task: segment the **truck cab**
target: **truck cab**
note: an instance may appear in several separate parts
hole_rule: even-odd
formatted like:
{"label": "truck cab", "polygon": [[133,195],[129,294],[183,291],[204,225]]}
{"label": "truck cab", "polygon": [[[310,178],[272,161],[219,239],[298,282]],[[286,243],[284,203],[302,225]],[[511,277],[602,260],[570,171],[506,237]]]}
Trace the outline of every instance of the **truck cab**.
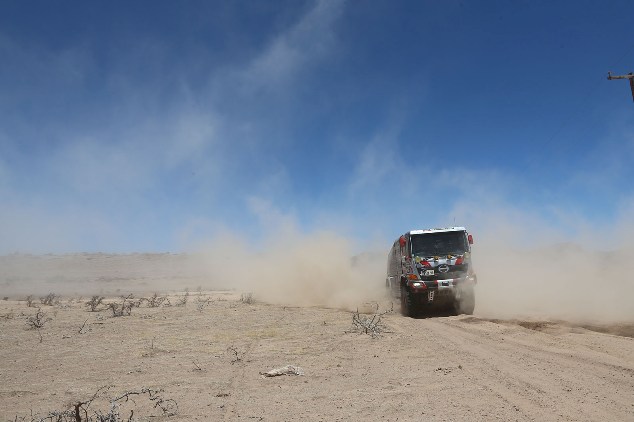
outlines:
{"label": "truck cab", "polygon": [[471,257],[471,248],[473,238],[464,227],[450,227],[433,229],[411,230],[395,240],[388,255],[386,286],[394,297],[400,300],[402,313],[407,316],[414,316],[421,311],[435,309],[448,309],[457,314],[472,314],[475,307],[475,288],[477,277],[473,269]]}

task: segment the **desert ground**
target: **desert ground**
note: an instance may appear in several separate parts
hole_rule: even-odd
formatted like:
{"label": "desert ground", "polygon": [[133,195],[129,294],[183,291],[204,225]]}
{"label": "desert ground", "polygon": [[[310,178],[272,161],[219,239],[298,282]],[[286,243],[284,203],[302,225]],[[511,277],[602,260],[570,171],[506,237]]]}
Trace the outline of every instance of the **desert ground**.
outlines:
{"label": "desert ground", "polygon": [[[196,265],[180,266],[185,256],[88,254],[73,256],[1,256],[0,341],[0,420],[37,420],[69,410],[81,402],[89,415],[111,412],[111,400],[127,393],[142,393],[115,402],[122,419],[158,420],[331,421],[450,421],[473,420],[535,421],[634,421],[634,323],[593,324],[541,319],[500,319],[478,314],[455,316],[433,315],[413,319],[400,316],[397,304],[385,297],[375,301],[360,301],[357,308],[270,304],[247,292],[207,283]],[[131,295],[126,302],[136,304],[127,315],[114,316],[125,296]],[[295,373],[268,377],[265,372],[292,365]],[[92,312],[88,303],[95,294],[105,298]],[[153,401],[143,388],[157,391]],[[39,309],[41,328],[33,327]],[[47,293],[57,295],[46,304]],[[25,299],[32,294],[30,307]]]}

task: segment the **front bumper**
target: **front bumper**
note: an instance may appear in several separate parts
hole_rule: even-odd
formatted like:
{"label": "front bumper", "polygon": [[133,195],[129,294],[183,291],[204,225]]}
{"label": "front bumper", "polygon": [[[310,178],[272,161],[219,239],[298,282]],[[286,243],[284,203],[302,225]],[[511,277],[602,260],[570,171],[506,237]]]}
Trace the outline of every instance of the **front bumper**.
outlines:
{"label": "front bumper", "polygon": [[419,305],[429,306],[436,305],[443,305],[453,303],[457,296],[459,296],[459,290],[465,288],[473,288],[477,282],[477,277],[473,275],[452,279],[430,280],[410,280],[407,284],[410,292],[415,303]]}

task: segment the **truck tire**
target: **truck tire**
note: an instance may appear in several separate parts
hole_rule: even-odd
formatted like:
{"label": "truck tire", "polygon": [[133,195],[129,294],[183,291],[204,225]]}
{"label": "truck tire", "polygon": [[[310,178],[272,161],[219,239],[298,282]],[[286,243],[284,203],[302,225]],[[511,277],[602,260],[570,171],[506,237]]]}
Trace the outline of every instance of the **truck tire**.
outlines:
{"label": "truck tire", "polygon": [[401,286],[401,311],[402,315],[409,317],[414,317],[416,314],[416,307],[411,293],[405,286]]}
{"label": "truck tire", "polygon": [[459,293],[454,301],[454,313],[457,315],[464,314],[468,315],[472,315],[474,311],[475,307],[475,292],[472,286],[466,287],[461,287]]}

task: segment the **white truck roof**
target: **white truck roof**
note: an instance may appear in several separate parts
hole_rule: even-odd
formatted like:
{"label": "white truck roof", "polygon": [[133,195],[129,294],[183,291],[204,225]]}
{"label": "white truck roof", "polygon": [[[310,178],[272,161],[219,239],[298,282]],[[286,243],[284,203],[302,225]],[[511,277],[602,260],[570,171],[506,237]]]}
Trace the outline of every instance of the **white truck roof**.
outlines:
{"label": "white truck roof", "polygon": [[425,229],[421,230],[413,230],[409,232],[412,235],[430,233],[444,232],[457,231],[465,231],[467,230],[463,227],[450,227],[446,228]]}

